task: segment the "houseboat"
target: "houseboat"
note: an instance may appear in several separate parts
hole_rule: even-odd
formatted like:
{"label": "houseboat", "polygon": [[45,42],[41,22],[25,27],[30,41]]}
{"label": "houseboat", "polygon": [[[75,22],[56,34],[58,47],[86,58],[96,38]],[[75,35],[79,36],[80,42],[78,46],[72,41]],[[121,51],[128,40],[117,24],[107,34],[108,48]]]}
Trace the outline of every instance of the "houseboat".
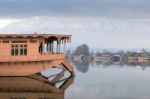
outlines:
{"label": "houseboat", "polygon": [[44,70],[49,68],[53,68],[59,65],[59,67],[61,67],[67,70],[72,74],[73,74],[73,69],[71,65],[65,60],[65,44],[70,42],[71,40],[71,35],[50,34],[40,34],[35,33],[31,34],[0,34],[0,76],[28,76],[34,74],[39,73]]}

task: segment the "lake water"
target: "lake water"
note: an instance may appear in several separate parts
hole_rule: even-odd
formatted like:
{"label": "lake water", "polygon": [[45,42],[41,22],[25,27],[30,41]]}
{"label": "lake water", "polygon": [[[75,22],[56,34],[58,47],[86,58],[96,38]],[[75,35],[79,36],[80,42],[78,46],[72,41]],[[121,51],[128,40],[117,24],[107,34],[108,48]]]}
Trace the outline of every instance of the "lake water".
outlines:
{"label": "lake water", "polygon": [[65,99],[150,99],[150,65],[141,65],[135,64],[129,65],[119,64],[95,64],[77,63],[77,62],[73,65],[75,65],[76,76],[74,82],[67,90],[65,95]]}
{"label": "lake water", "polygon": [[0,77],[0,99],[150,99],[150,64],[148,63],[137,63],[135,62],[122,64],[124,63],[119,63],[103,62],[105,63],[97,62],[96,63],[87,61],[85,62],[79,61],[77,62],[73,62],[73,64],[75,71],[75,78],[68,73],[68,71],[62,71],[62,67],[61,69],[58,65],[58,68],[52,68],[45,71],[41,73],[46,76],[43,77],[43,76],[39,74],[35,74],[28,77]]}

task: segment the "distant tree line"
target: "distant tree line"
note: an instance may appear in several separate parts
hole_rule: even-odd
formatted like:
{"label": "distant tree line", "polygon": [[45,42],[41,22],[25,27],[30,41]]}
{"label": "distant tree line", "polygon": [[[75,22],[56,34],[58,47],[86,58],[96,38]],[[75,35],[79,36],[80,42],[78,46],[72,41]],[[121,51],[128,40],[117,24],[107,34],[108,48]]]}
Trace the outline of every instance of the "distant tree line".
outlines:
{"label": "distant tree line", "polygon": [[120,50],[116,52],[112,52],[105,49],[104,49],[101,51],[93,52],[95,51],[91,52],[90,53],[90,49],[87,44],[82,44],[78,46],[77,46],[73,52],[69,51],[67,51],[68,54],[72,56],[81,56],[79,55],[87,56],[91,56],[95,55],[95,56],[110,55],[118,54],[121,55],[128,55],[126,56],[130,55],[130,56],[139,54],[140,53],[144,54],[145,55],[150,55],[150,51],[149,53],[146,49],[142,48],[144,49],[140,49],[142,50],[138,52],[136,51],[126,51]]}
{"label": "distant tree line", "polygon": [[89,48],[86,44],[82,44],[82,45],[77,46],[73,54],[76,55],[80,55],[89,56],[90,55]]}

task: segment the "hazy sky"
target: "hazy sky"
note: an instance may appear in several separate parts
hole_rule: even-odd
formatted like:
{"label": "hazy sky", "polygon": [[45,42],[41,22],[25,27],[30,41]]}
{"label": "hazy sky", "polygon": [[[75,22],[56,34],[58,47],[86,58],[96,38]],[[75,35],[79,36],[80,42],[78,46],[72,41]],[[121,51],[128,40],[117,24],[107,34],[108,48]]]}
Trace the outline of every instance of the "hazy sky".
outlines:
{"label": "hazy sky", "polygon": [[82,43],[87,43],[90,47],[97,48],[150,48],[150,0],[0,0],[0,33],[32,33],[36,32],[41,33],[52,33],[71,34],[73,35],[72,40],[72,47]]}

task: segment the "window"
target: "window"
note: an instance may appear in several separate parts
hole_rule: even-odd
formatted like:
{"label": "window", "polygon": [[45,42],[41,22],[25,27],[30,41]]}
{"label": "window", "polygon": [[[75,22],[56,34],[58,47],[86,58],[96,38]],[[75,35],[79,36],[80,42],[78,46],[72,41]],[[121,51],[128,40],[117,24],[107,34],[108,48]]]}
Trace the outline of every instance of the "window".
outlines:
{"label": "window", "polygon": [[11,55],[14,56],[15,54],[15,50],[13,48],[11,51]]}
{"label": "window", "polygon": [[19,56],[26,55],[27,55],[27,45],[12,45],[11,48],[11,56],[16,56],[21,55]]}
{"label": "window", "polygon": [[27,45],[23,45],[23,55],[27,55]]}
{"label": "window", "polygon": [[27,55],[27,49],[24,49],[24,55]]}
{"label": "window", "polygon": [[18,53],[18,49],[15,49],[15,54],[17,57]]}
{"label": "window", "polygon": [[23,48],[21,48],[20,51],[20,55],[23,55]]}
{"label": "window", "polygon": [[1,41],[4,43],[9,43],[9,41]]}

